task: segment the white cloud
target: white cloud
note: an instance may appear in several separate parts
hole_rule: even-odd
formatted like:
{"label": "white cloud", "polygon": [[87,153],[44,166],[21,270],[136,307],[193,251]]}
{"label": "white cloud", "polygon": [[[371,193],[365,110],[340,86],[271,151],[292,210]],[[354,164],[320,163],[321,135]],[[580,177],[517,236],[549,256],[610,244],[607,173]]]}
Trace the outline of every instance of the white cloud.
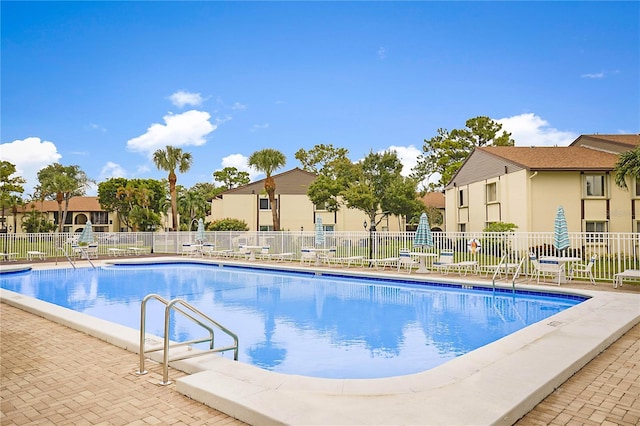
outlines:
{"label": "white cloud", "polygon": [[259,177],[264,174],[259,172],[252,168],[248,164],[248,157],[241,154],[233,154],[223,158],[221,162],[222,168],[229,167],[234,167],[240,171],[248,172],[250,177],[250,181],[254,181]]}
{"label": "white cloud", "polygon": [[107,129],[99,125],[94,123],[90,123],[88,127],[89,130],[96,130],[104,133],[107,132]]}
{"label": "white cloud", "polygon": [[[386,151],[395,151],[398,158],[403,165],[402,176],[409,176],[414,168],[418,163],[418,159],[423,153],[421,148],[417,148],[410,144],[408,147],[398,146],[390,146]],[[419,189],[427,186],[431,182],[437,182],[441,175],[436,173],[432,176],[419,183]]]}
{"label": "white cloud", "polygon": [[101,169],[100,177],[100,181],[106,180],[110,178],[123,177],[127,176],[125,169],[119,164],[109,161]]}
{"label": "white cloud", "polygon": [[0,149],[3,161],[8,161],[16,166],[17,174],[23,177],[27,182],[23,186],[25,190],[24,195],[33,193],[33,188],[38,184],[37,177],[37,172],[48,165],[59,161],[62,155],[58,153],[57,148],[53,142],[43,141],[37,137],[29,137],[22,140],[18,140],[8,143],[0,144]]}
{"label": "white cloud", "polygon": [[176,147],[187,146],[192,145],[197,147],[206,143],[205,136],[214,131],[218,127],[208,121],[211,117],[209,113],[203,111],[191,110],[180,114],[169,114],[163,117],[165,124],[152,124],[148,129],[146,133],[142,135],[127,141],[127,148],[132,151],[150,155],[157,149],[162,149],[169,145]]}
{"label": "white cloud", "polygon": [[380,47],[377,52],[379,59],[385,59],[386,57],[386,49],[384,47]]}
{"label": "white cloud", "polygon": [[225,115],[223,118],[217,117],[216,116],[215,123],[218,125],[223,124],[227,122],[232,120],[232,117],[229,115]]}
{"label": "white cloud", "polygon": [[422,150],[412,145],[407,147],[399,146],[390,146],[386,151],[395,151],[399,159],[403,165],[402,175],[407,176],[411,173],[412,169],[416,166],[418,161],[418,157],[422,154]]}
{"label": "white cloud", "polygon": [[601,79],[605,77],[605,73],[604,72],[601,72],[597,73],[590,73],[582,74],[581,76],[582,78],[597,79]]}
{"label": "white cloud", "polygon": [[184,107],[186,105],[197,106],[202,104],[203,100],[202,96],[198,93],[187,92],[183,91],[178,91],[170,96],[169,98],[174,105],[180,108]]}
{"label": "white cloud", "polygon": [[138,165],[136,169],[136,175],[143,175],[148,172],[152,170],[151,169],[148,165]]}
{"label": "white cloud", "polygon": [[232,107],[233,110],[244,110],[248,107],[247,106],[238,102],[235,102]]}
{"label": "white cloud", "polygon": [[572,132],[559,130],[550,126],[548,122],[532,113],[526,113],[520,115],[498,119],[497,122],[501,124],[503,129],[512,134],[516,146],[567,146],[576,139],[579,135]]}
{"label": "white cloud", "polygon": [[263,124],[257,124],[253,125],[249,131],[252,132],[254,132],[260,130],[269,128],[269,124],[267,123]]}

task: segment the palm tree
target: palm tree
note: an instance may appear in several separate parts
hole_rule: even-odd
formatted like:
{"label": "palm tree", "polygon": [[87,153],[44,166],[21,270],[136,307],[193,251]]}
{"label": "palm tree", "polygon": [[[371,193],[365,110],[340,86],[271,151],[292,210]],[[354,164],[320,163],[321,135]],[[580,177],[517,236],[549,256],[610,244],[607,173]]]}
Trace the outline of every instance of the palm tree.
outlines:
{"label": "palm tree", "polygon": [[[62,232],[66,219],[70,199],[75,196],[84,196],[92,180],[88,178],[85,172],[81,170],[79,166],[75,165],[69,166],[64,166],[58,163],[54,163],[40,170],[37,175],[40,185],[40,190],[44,196],[54,199],[58,204],[58,232]],[[64,210],[61,206],[64,201]]]}
{"label": "palm tree", "polygon": [[178,198],[178,208],[181,215],[188,221],[187,226],[190,231],[195,229],[190,229],[196,218],[207,216],[207,209],[211,207],[207,202],[203,194],[191,188],[191,189],[181,191]]}
{"label": "palm tree", "polygon": [[273,220],[273,227],[275,231],[280,231],[280,225],[278,209],[275,203],[275,199],[276,183],[272,176],[273,171],[274,171],[286,164],[286,158],[284,154],[277,150],[273,149],[265,149],[254,152],[249,158],[247,163],[258,171],[265,173],[266,177],[264,187],[269,199],[269,202],[271,207]]}
{"label": "palm tree", "polygon": [[171,199],[172,221],[173,230],[179,229],[178,220],[177,198],[176,187],[177,177],[175,172],[176,168],[182,173],[186,172],[190,169],[193,159],[191,153],[183,152],[182,149],[170,146],[166,146],[165,150],[159,149],[154,152],[153,156],[153,160],[157,168],[160,170],[168,171],[169,190]]}
{"label": "palm tree", "polygon": [[640,145],[634,149],[621,154],[615,166],[615,184],[621,188],[627,188],[626,177],[630,177],[634,181],[640,177]]}

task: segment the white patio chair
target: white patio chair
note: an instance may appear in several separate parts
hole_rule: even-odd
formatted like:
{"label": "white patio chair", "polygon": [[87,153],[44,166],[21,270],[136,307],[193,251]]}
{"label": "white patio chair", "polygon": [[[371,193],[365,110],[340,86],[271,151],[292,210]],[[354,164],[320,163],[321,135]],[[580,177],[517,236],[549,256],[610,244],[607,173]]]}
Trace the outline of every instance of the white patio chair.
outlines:
{"label": "white patio chair", "polygon": [[544,261],[539,260],[534,253],[530,253],[529,257],[533,267],[533,269],[529,277],[529,282],[535,275],[538,285],[540,282],[540,277],[548,276],[557,278],[557,285],[560,285],[560,277],[562,265],[559,262],[550,260]]}
{"label": "white patio chair", "polygon": [[337,247],[333,246],[325,253],[323,253],[319,255],[320,262],[330,265],[336,259]]}
{"label": "white patio chair", "polygon": [[316,252],[308,248],[302,248],[301,250],[301,254],[300,261],[302,265],[306,263],[310,263],[308,264],[311,265],[315,263],[317,258],[316,253]]}
{"label": "white patio chair", "polygon": [[97,259],[99,254],[98,249],[99,248],[97,243],[93,243],[88,245],[84,252],[86,258],[91,259]]}
{"label": "white patio chair", "polygon": [[412,268],[419,265],[419,261],[412,258],[409,249],[400,249],[398,261],[398,273],[403,266],[410,274],[412,269]]}
{"label": "white patio chair", "polygon": [[211,243],[204,243],[202,246],[201,252],[203,256],[208,255],[209,257],[213,257],[216,251],[215,248],[215,244]]}
{"label": "white patio chair", "polygon": [[269,260],[271,257],[270,249],[270,245],[263,245],[260,252],[256,254],[256,258],[265,260]]}
{"label": "white patio chair", "polygon": [[231,257],[234,259],[248,259],[251,254],[250,250],[246,249],[244,245],[239,245],[239,247],[238,251],[232,252]]}
{"label": "white patio chair", "polygon": [[453,264],[454,252],[449,250],[442,250],[438,259],[438,260],[433,262],[432,268],[436,270],[442,270],[444,274],[448,274],[450,268]]}
{"label": "white patio chair", "polygon": [[184,256],[192,256],[196,254],[196,247],[189,243],[184,243],[186,244],[182,244],[181,251],[181,255]]}
{"label": "white patio chair", "polygon": [[598,254],[593,254],[590,259],[588,263],[584,264],[575,264],[571,266],[569,273],[569,280],[572,280],[577,273],[579,275],[583,277],[588,277],[592,285],[596,285],[596,283],[592,272],[595,262],[598,258]]}

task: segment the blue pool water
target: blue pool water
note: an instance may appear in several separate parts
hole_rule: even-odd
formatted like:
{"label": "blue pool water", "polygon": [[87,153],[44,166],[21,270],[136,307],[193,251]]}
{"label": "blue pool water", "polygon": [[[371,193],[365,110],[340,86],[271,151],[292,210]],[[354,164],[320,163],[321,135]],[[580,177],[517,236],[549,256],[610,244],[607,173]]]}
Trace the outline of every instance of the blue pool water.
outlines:
{"label": "blue pool water", "polygon": [[[397,376],[424,371],[492,342],[577,304],[585,299],[577,296],[556,296],[532,293],[526,294],[469,289],[451,285],[418,285],[407,282],[260,270],[247,268],[173,264],[169,265],[127,266],[92,269],[69,269],[0,274],[0,287],[139,330],[141,301],[147,294],[156,293],[168,300],[180,297],[237,334],[240,342],[239,360],[276,372],[328,378],[371,378]],[[182,341],[203,336],[202,330],[178,315],[171,318],[171,340]],[[149,303],[147,317],[147,332],[163,336],[163,307],[158,303]],[[218,337],[215,345],[230,344]]]}

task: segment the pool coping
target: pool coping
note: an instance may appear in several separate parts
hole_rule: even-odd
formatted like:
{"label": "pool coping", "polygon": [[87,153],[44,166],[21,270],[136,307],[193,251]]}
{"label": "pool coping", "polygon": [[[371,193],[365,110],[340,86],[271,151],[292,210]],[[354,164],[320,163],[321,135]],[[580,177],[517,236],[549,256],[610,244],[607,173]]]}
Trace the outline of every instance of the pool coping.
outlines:
{"label": "pool coping", "polygon": [[[322,379],[269,372],[249,365],[214,356],[208,356],[172,363],[171,366],[192,374],[176,381],[176,389],[189,397],[251,424],[512,424],[536,405],[557,387],[632,327],[640,321],[640,295],[633,294],[544,287],[527,285],[526,289],[584,295],[592,298],[579,305],[431,370],[410,375],[380,379]],[[0,290],[0,299],[4,302],[94,336],[138,354],[139,336],[138,331],[5,290]],[[221,264],[227,267],[237,263],[168,257],[161,258],[108,261],[102,263],[154,263],[165,262]],[[361,275],[390,278],[389,274],[332,268],[324,271],[338,275]],[[312,268],[281,264],[259,264],[260,268],[309,272]],[[470,276],[460,280],[451,276],[446,282],[487,286],[486,282],[475,282]],[[410,280],[427,280],[432,277],[411,275]],[[407,273],[398,275],[403,281],[408,279]],[[39,265],[33,269],[44,269],[47,265]]]}

